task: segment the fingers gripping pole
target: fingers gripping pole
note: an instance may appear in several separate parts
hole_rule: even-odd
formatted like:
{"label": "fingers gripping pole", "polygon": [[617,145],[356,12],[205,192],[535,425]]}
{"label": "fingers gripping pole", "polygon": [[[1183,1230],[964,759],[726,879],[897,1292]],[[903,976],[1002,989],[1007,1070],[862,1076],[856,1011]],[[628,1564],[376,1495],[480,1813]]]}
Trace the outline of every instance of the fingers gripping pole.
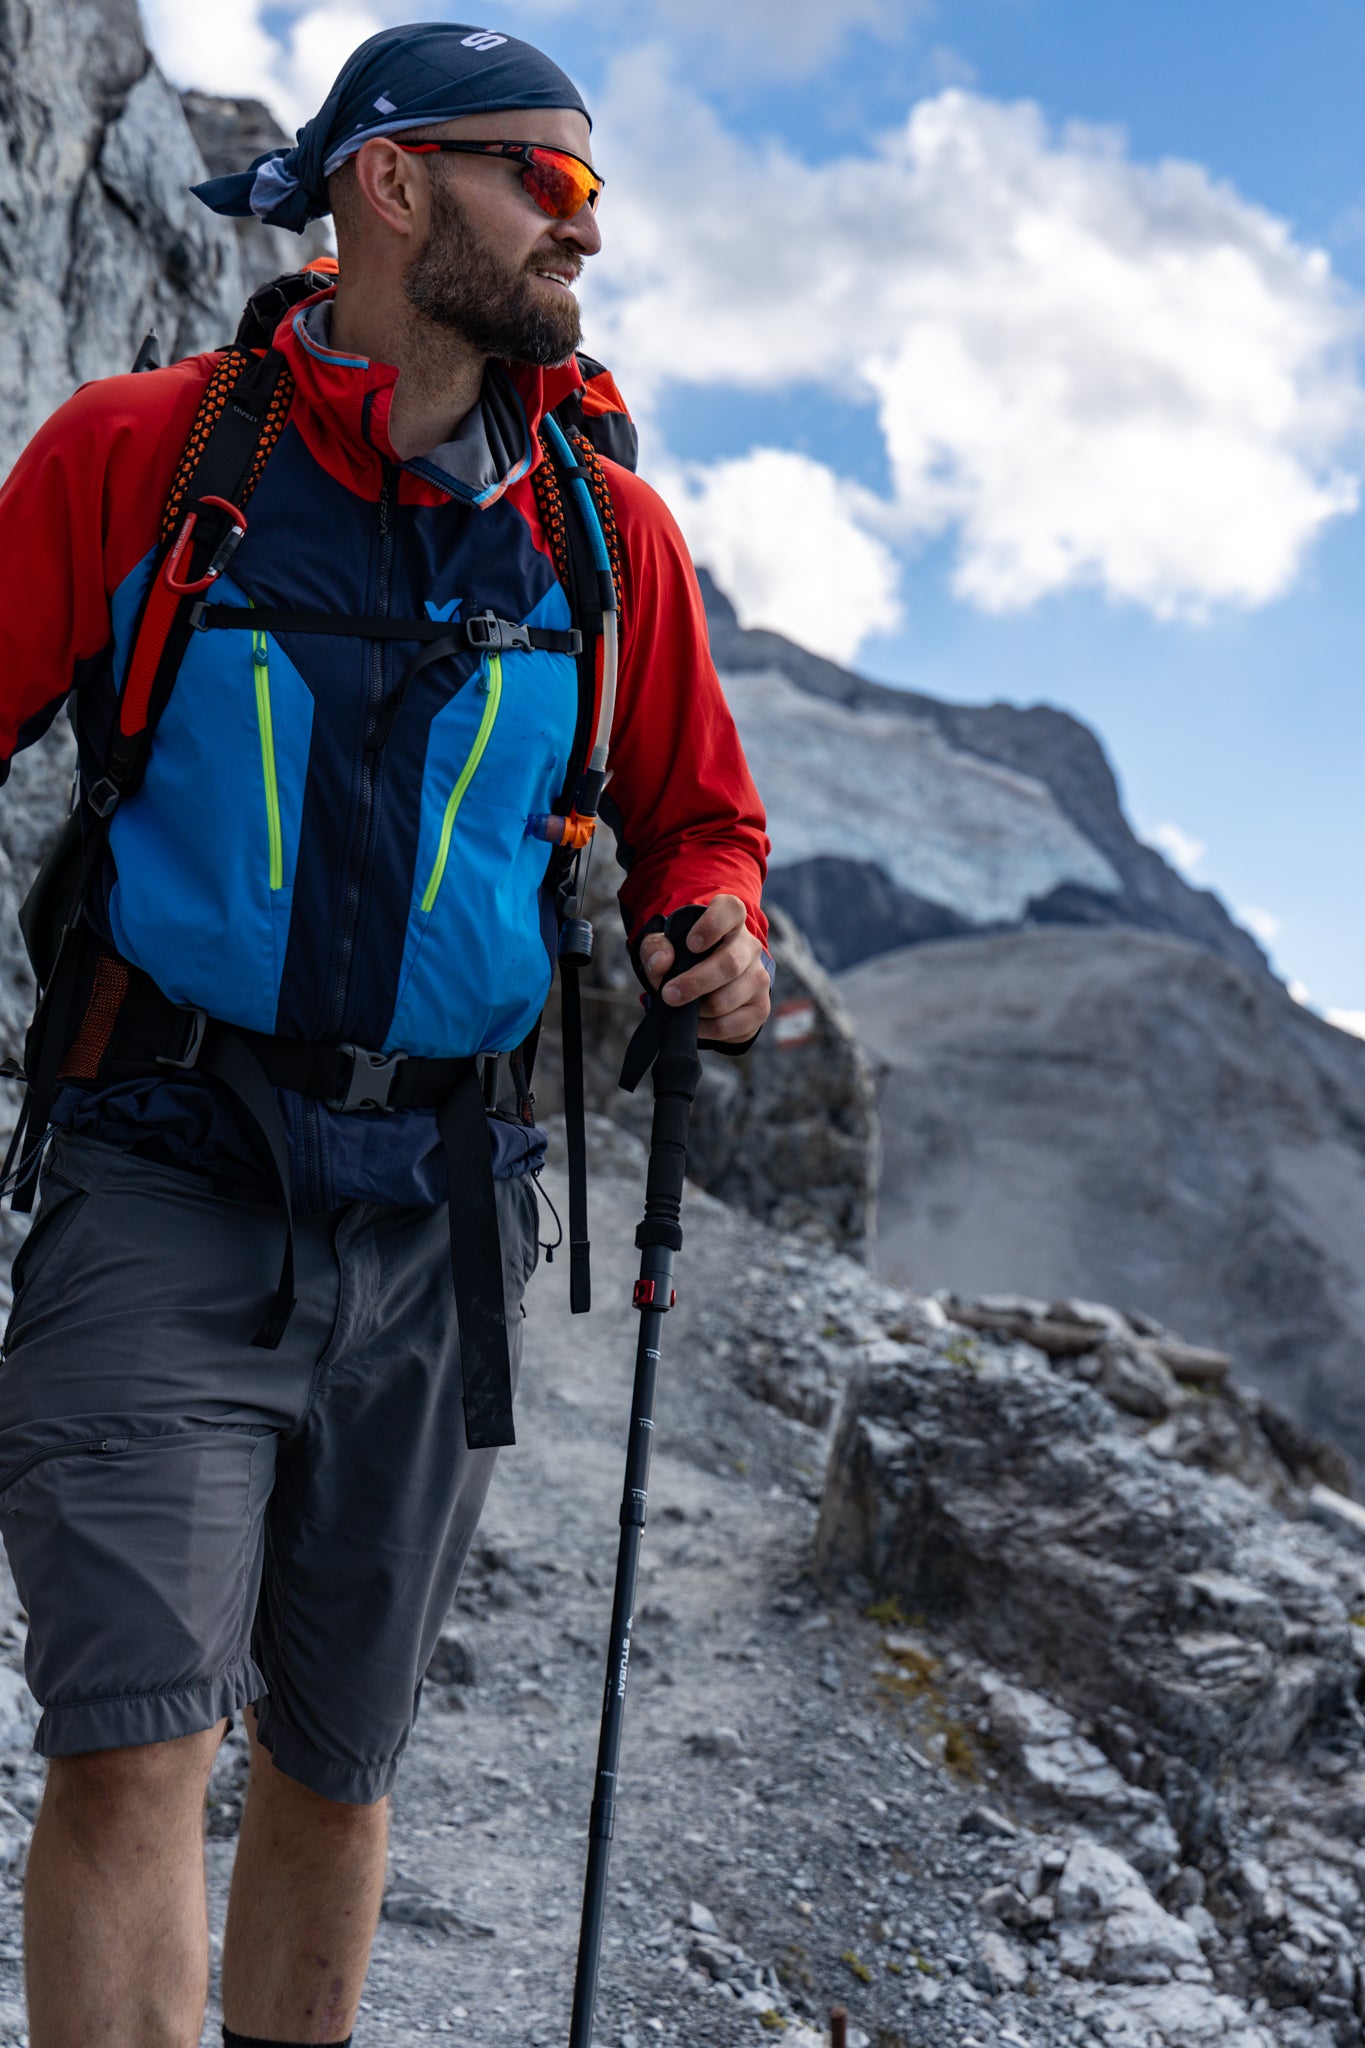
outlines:
{"label": "fingers gripping pole", "polygon": [[[653,1065],[655,1098],[644,1215],[635,1238],[642,1255],[633,1298],[640,1315],[605,1690],[590,1826],[581,1929],[569,2048],[591,2048],[610,1849],[614,1827],[620,1751],[639,1559],[645,1523],[656,1386],[664,1315],[673,1304],[673,1260],[682,1243],[680,1220],[690,1112],[702,1071],[697,1049],[699,1002],[672,1009],[657,1001],[646,1014],[626,1064],[636,1080]],[[666,932],[676,952],[669,978],[695,964],[699,956],[686,953],[684,942],[701,911],[692,907],[669,918]]]}

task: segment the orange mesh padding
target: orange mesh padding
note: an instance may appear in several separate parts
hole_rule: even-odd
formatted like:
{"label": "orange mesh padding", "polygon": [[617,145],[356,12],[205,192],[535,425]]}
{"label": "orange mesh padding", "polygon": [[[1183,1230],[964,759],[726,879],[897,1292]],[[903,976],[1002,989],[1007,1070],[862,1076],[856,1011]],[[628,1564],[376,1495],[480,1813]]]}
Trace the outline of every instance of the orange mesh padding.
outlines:
{"label": "orange mesh padding", "polygon": [[[176,532],[187,493],[210,436],[240,376],[254,359],[247,351],[234,349],[227,351],[213,373],[207,385],[179,463],[164,512],[161,529],[162,544],[169,542]],[[277,382],[249,472],[238,496],[238,510],[243,509],[285,424],[294,393],[294,380],[286,368]]]}
{"label": "orange mesh padding", "polygon": [[[567,519],[560,479],[545,442],[545,455],[531,475],[538,511],[559,579],[567,588],[572,587]],[[623,598],[624,577],[620,538],[607,481],[597,452],[583,434],[575,433],[569,437],[578,460],[588,472],[589,484],[601,519],[611,563],[618,610],[618,632],[623,630],[624,615]]]}
{"label": "orange mesh padding", "polygon": [[129,984],[129,970],[126,962],[102,953],[97,961],[90,995],[82,1022],[59,1070],[59,1079],[96,1080]]}
{"label": "orange mesh padding", "polygon": [[558,473],[546,447],[543,457],[532,473],[531,479],[539,517],[559,580],[567,589],[571,587],[571,567],[566,515]]}

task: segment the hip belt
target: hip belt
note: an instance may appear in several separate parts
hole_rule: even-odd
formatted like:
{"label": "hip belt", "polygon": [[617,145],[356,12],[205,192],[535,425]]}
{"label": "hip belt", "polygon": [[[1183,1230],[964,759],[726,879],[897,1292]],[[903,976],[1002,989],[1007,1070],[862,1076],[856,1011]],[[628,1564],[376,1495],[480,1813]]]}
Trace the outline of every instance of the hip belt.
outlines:
{"label": "hip belt", "polygon": [[434,1109],[446,1164],[452,1277],[459,1328],[466,1435],[471,1450],[514,1443],[510,1368],[498,1223],[480,1061],[474,1056],[442,1059],[378,1052],[352,1044],[332,1046],[256,1033],[171,1001],[145,973],[121,958],[87,929],[79,935],[72,1015],[79,1019],[57,1073],[57,1080],[104,1084],[135,1078],[203,1073],[225,1087],[242,1113],[283,1210],[285,1241],[279,1281],[265,1319],[250,1340],[259,1347],[277,1348],[295,1306],[291,1172],[287,1133],[275,1091],[284,1088],[316,1099],[334,1111],[382,1113],[402,1109]]}

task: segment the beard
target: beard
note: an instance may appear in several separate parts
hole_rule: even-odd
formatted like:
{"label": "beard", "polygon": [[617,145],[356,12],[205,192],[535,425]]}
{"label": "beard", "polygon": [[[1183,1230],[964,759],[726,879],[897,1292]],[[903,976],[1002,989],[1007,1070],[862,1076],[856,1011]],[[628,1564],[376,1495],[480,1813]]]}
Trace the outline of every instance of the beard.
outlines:
{"label": "beard", "polygon": [[562,364],[575,352],[581,336],[580,310],[572,294],[565,293],[561,302],[545,303],[550,289],[538,284],[529,269],[514,271],[476,234],[455,198],[434,178],[431,195],[432,217],[428,239],[410,264],[403,281],[404,295],[418,314],[457,335],[484,356],[541,367]]}

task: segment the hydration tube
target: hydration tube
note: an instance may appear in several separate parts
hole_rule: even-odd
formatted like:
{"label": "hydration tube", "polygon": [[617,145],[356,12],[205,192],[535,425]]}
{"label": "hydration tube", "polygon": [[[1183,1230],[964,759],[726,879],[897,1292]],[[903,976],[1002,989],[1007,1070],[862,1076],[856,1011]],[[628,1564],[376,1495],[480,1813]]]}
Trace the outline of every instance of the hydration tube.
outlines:
{"label": "hydration tube", "polygon": [[551,816],[536,820],[540,835],[557,844],[581,848],[588,844],[596,827],[598,806],[605,782],[619,671],[619,621],[615,584],[602,521],[585,472],[566,436],[551,415],[542,421],[558,461],[566,471],[590,540],[602,611],[601,670],[597,719],[592,744],[574,795],[573,807],[568,817]]}

